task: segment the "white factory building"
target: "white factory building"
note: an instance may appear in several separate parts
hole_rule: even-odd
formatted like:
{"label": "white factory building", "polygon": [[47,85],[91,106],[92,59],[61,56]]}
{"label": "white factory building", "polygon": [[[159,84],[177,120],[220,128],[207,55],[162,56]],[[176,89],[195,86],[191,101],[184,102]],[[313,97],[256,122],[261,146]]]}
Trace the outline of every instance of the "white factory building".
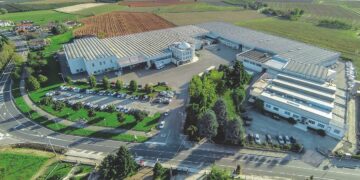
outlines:
{"label": "white factory building", "polygon": [[195,55],[195,51],[212,43],[219,43],[239,51],[235,58],[243,63],[244,67],[251,73],[265,73],[269,77],[261,90],[257,92],[254,98],[261,99],[264,103],[264,109],[269,112],[277,114],[284,118],[293,118],[302,126],[325,130],[328,135],[339,139],[343,137],[346,130],[344,116],[340,115],[337,100],[337,87],[332,83],[337,73],[330,69],[338,60],[340,53],[327,50],[299,42],[271,35],[226,23],[218,22],[203,23],[203,24],[183,26],[134,34],[103,39],[99,39],[94,37],[90,38],[77,39],[72,43],[64,45],[64,49],[69,67],[73,74],[84,72],[91,74],[100,74],[104,72],[121,69],[143,64],[149,67],[153,66],[158,69],[170,63],[178,65],[191,61]]}

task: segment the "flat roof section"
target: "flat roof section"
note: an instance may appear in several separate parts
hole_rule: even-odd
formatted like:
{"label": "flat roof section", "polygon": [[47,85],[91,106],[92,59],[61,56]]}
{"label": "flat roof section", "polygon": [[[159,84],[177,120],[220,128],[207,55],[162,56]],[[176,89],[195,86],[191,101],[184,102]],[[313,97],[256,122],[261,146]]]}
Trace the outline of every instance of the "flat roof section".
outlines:
{"label": "flat roof section", "polygon": [[338,58],[340,55],[340,53],[327,50],[317,47],[306,44],[288,39],[245,28],[222,22],[210,22],[206,23],[199,24],[196,26],[206,29],[214,34],[214,36],[220,36],[251,48],[256,48],[266,50],[278,55],[282,58],[288,60],[293,60],[298,62],[316,64],[321,64],[326,62],[334,58]]}
{"label": "flat roof section", "polygon": [[326,77],[327,79],[329,73],[329,69],[319,65],[311,64],[307,64],[298,62],[291,60],[290,62],[289,60],[283,69],[284,73],[285,72],[297,74],[305,77],[306,78],[316,80],[326,80]]}
{"label": "flat roof section", "polygon": [[264,63],[270,60],[271,58],[271,56],[267,53],[265,53],[254,49],[252,50],[246,51],[238,54],[238,56],[240,56],[248,59],[253,60],[260,63]]}

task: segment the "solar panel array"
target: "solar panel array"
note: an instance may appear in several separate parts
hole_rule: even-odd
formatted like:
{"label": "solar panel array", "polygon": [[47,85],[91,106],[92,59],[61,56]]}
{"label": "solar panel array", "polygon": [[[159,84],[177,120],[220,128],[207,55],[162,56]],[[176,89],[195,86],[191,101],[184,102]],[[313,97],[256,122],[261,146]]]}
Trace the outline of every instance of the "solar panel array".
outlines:
{"label": "solar panel array", "polygon": [[281,57],[287,60],[293,60],[298,62],[315,64],[319,64],[332,58],[335,58],[341,54],[313,46],[303,43],[299,42],[276,36],[271,35],[241,27],[226,23],[220,22],[210,22],[197,25],[197,26],[208,30],[222,37],[247,46],[260,48],[271,52],[272,53],[277,54]]}

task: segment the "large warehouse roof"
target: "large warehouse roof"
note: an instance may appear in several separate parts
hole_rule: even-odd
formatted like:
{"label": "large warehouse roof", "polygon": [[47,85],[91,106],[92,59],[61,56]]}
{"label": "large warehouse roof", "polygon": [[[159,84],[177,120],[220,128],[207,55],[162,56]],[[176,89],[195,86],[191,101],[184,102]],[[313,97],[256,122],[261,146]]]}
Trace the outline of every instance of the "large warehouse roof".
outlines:
{"label": "large warehouse roof", "polygon": [[225,38],[240,44],[254,48],[254,47],[265,50],[269,51],[272,53],[277,54],[282,58],[289,60],[293,60],[298,62],[316,64],[320,64],[328,59],[333,58],[341,54],[323,49],[299,42],[276,36],[271,35],[241,27],[226,23],[220,22],[210,22],[197,25],[199,27],[206,29],[210,31],[215,35]]}
{"label": "large warehouse roof", "polygon": [[104,56],[109,56],[114,55],[119,58],[128,57],[132,57],[141,55],[145,57],[152,57],[157,56],[163,54],[168,47],[175,42],[180,42],[185,41],[191,43],[195,43],[195,36],[202,35],[208,33],[208,31],[193,25],[184,26],[140,33],[122,36],[113,37],[104,39],[99,39],[95,37],[79,39],[74,41],[74,43],[64,45],[64,49],[69,59],[73,59],[82,57],[86,60],[91,60],[95,59],[95,57],[103,55]]}

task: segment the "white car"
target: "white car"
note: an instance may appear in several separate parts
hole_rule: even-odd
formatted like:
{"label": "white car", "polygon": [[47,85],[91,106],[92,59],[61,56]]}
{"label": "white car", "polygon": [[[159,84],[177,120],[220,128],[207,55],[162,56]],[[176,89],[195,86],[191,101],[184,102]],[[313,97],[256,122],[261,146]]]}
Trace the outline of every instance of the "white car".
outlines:
{"label": "white car", "polygon": [[255,134],[254,139],[256,144],[261,144],[261,140],[260,139],[259,134]]}
{"label": "white car", "polygon": [[165,124],[165,121],[161,121],[159,127],[161,129],[163,129]]}

